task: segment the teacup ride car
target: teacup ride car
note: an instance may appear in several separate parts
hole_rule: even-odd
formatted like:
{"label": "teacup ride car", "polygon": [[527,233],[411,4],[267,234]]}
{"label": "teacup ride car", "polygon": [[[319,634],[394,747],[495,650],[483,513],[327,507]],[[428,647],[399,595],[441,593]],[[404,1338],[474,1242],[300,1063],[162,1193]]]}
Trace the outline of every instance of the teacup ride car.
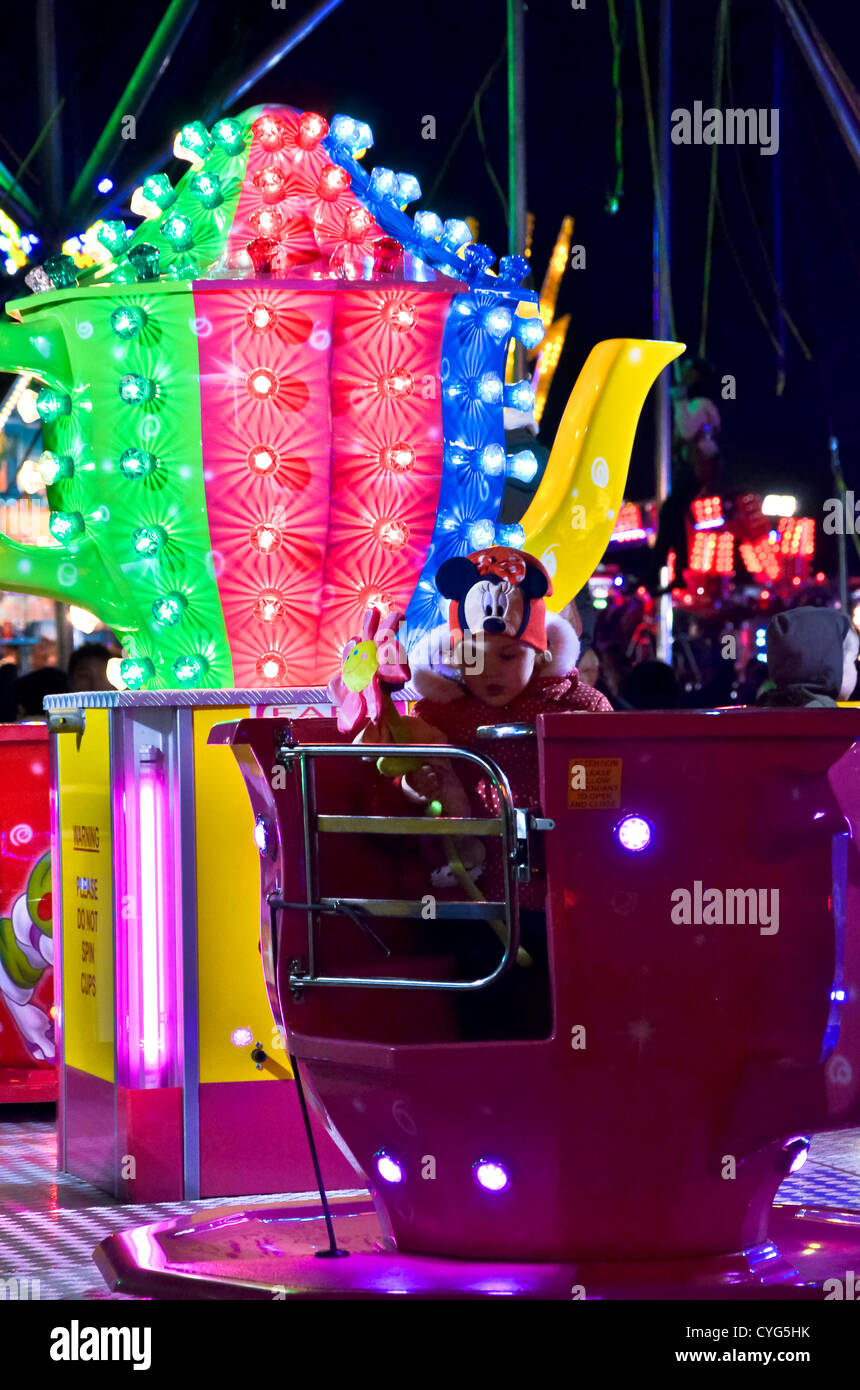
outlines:
{"label": "teacup ride car", "polygon": [[[217,726],[210,739],[231,746],[245,777],[260,852],[262,952],[274,1017],[284,1028],[303,1095],[366,1181],[372,1201],[327,1201],[320,1173],[321,1204],[234,1206],[112,1235],[95,1252],[102,1274],[113,1287],[156,1297],[252,1298],[515,1297],[545,1299],[822,1298],[860,1259],[860,1212],[774,1201],[783,1180],[803,1163],[813,1133],[860,1124],[860,865],[855,847],[860,809],[860,718],[854,710],[812,710],[542,715],[535,726],[487,726],[470,747],[443,750],[464,780],[479,774],[496,785],[501,810],[495,819],[429,818],[381,805],[375,762],[325,721],[253,719]],[[480,836],[488,847],[487,880],[504,885],[493,902],[427,888],[436,837]],[[545,886],[548,967],[518,965],[522,887],[536,876]],[[504,1007],[489,1024],[480,1004],[530,971],[529,983],[510,997],[542,996],[546,1012]],[[524,745],[534,754],[534,801],[515,806],[505,770]],[[477,937],[497,945],[496,967],[477,975],[463,970]],[[409,751],[439,757],[430,745]]]}

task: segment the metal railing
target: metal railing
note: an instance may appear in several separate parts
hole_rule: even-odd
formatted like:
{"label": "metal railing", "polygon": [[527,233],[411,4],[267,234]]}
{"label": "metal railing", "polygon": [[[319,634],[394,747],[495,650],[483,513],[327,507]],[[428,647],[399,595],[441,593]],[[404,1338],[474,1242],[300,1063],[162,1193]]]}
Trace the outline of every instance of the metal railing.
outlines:
{"label": "metal railing", "polygon": [[[273,944],[277,942],[277,912],[287,910],[307,912],[308,963],[291,959],[288,985],[295,997],[308,987],[400,988],[464,992],[485,988],[509,968],[513,961],[515,902],[511,880],[528,878],[528,816],[514,806],[507,778],[493,760],[468,750],[441,745],[383,744],[363,745],[301,744],[288,741],[279,748],[275,761],[299,774],[303,833],[305,901],[288,901],[275,893],[268,898]],[[504,901],[460,901],[435,903],[434,919],[502,922],[504,930],[503,955],[494,972],[478,980],[433,980],[383,976],[321,975],[316,970],[316,918],[323,915],[342,915],[351,918],[389,956],[389,950],[369,925],[376,918],[426,919],[426,900],[383,898],[324,897],[313,893],[319,874],[314,851],[314,834],[363,834],[422,836],[493,836],[501,839]],[[501,814],[495,818],[433,817],[409,816],[393,817],[317,814],[309,765],[316,758],[358,757],[367,760],[406,756],[437,760],[442,758],[473,763],[488,777],[498,796]],[[552,823],[532,821],[537,828],[549,828]]]}

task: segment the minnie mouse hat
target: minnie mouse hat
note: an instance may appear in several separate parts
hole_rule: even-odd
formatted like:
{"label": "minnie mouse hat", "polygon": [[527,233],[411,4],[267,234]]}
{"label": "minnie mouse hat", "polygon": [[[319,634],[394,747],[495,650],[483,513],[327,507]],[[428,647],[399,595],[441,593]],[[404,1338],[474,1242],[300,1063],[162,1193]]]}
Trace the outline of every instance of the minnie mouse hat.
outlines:
{"label": "minnie mouse hat", "polygon": [[505,546],[492,546],[463,557],[454,557],[441,564],[436,576],[436,585],[442,596],[451,600],[449,611],[449,628],[453,642],[462,639],[466,633],[483,633],[509,636],[542,653],[547,649],[545,596],[553,593],[550,577],[542,563],[526,552]]}

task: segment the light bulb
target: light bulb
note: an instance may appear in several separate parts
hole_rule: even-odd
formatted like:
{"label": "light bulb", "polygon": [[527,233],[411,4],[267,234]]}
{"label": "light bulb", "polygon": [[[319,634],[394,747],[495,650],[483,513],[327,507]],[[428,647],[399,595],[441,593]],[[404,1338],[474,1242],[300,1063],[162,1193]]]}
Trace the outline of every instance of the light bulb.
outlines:
{"label": "light bulb", "polygon": [[123,306],[112,311],[110,318],[110,325],[116,336],[122,339],[130,339],[136,336],[145,326],[147,322],[147,315],[145,311],[136,306]]}
{"label": "light bulb", "polygon": [[284,214],[276,207],[268,206],[254,211],[249,218],[249,223],[252,229],[261,237],[275,241],[286,224]]}
{"label": "light bulb", "polygon": [[80,512],[52,512],[49,522],[49,529],[53,537],[57,540],[64,543],[75,539],[84,533],[85,528],[83,516]]}
{"label": "light bulb", "polygon": [[498,404],[503,398],[503,383],[501,378],[497,373],[489,371],[484,373],[478,378],[474,388],[477,398],[485,404]]}
{"label": "light bulb", "polygon": [[119,463],[120,470],[125,477],[131,479],[148,476],[155,471],[158,461],[155,455],[137,447],[132,447],[123,451],[120,456]]}
{"label": "light bulb", "polygon": [[127,688],[133,690],[141,688],[147,681],[151,680],[155,673],[153,663],[147,658],[128,658],[120,661],[120,677]]}
{"label": "light bulb", "polygon": [[212,139],[202,122],[194,121],[183,126],[176,137],[174,144],[174,153],[177,157],[195,162],[202,162],[210,153],[213,143]]}
{"label": "light bulb", "polygon": [[179,213],[168,213],[160,225],[160,231],[167,241],[177,250],[188,250],[193,244],[193,224],[191,219]]}
{"label": "light bulb", "polygon": [[506,407],[522,411],[531,411],[534,405],[535,393],[529,381],[521,380],[505,386],[504,391],[504,403]]}
{"label": "light bulb", "polygon": [[372,529],[375,537],[385,549],[398,550],[408,543],[410,536],[410,532],[406,523],[393,518],[379,518],[374,524]]}
{"label": "light bulb", "polygon": [[164,211],[176,201],[177,195],[168,177],[163,174],[156,174],[144,180],[142,187],[143,196],[146,201],[155,205],[160,210]]}
{"label": "light bulb", "polygon": [[230,155],[237,155],[242,149],[244,142],[242,125],[237,121],[230,118],[223,118],[215,123],[211,132],[213,139]]}
{"label": "light bulb", "polygon": [[39,390],[36,402],[36,409],[41,420],[46,423],[52,423],[71,414],[71,398],[65,393],[45,387]]}
{"label": "light bulb", "polygon": [[246,313],[246,321],[253,332],[261,333],[270,331],[276,327],[278,322],[278,314],[274,308],[264,303],[253,305]]}
{"label": "light bulb", "polygon": [[533,481],[537,473],[539,465],[537,458],[532,450],[521,450],[512,456],[508,462],[508,476],[520,482],[527,484]]}
{"label": "light bulb", "polygon": [[285,613],[285,602],[282,594],[276,590],[268,589],[260,592],[253,609],[254,616],[260,621],[266,623],[274,622],[283,618]]}
{"label": "light bulb", "polygon": [[481,465],[484,473],[490,476],[497,476],[505,472],[506,454],[504,447],[498,443],[485,446],[481,454]]}
{"label": "light bulb", "polygon": [[397,301],[393,300],[388,302],[381,308],[381,314],[391,329],[398,332],[408,332],[414,328],[418,320],[417,310],[411,301]]}
{"label": "light bulb", "polygon": [[468,224],[463,219],[450,219],[445,222],[440,239],[440,244],[449,251],[455,252],[468,243],[472,241],[472,234]]}
{"label": "light bulb", "polygon": [[309,150],[315,148],[327,135],[329,131],[328,122],[319,114],[312,112],[306,112],[299,118],[297,133],[297,143],[302,149]]}
{"label": "light bulb", "polygon": [[198,173],[189,180],[188,188],[191,195],[197,199],[208,209],[212,209],[221,205],[224,201],[220,178],[216,174],[208,173]]}
{"label": "light bulb", "polygon": [[255,120],[252,125],[253,136],[267,151],[272,152],[278,151],[285,145],[289,132],[286,122],[279,115],[272,113],[266,113]]}
{"label": "light bulb", "polygon": [[280,459],[279,452],[270,445],[256,445],[249,452],[247,459],[248,466],[254,474],[261,477],[272,475],[277,469]]}
{"label": "light bulb", "polygon": [[196,654],[177,658],[173,664],[173,673],[179,685],[186,688],[192,687],[199,683],[206,675],[209,669],[209,664],[206,658],[200,654]]}
{"label": "light bulb", "polygon": [[495,539],[495,527],[493,522],[487,519],[483,519],[475,522],[469,527],[468,542],[471,549],[475,550],[485,548],[493,544]]}
{"label": "light bulb", "polygon": [[72,458],[68,455],[60,455],[50,451],[44,451],[40,456],[37,465],[38,473],[46,486],[52,486],[58,481],[67,479],[73,476],[74,466]]}
{"label": "light bulb", "polygon": [[395,473],[401,474],[409,472],[414,466],[416,458],[415,452],[412,446],[405,442],[401,441],[394,444],[387,446],[380,451],[380,461],[384,467]]}
{"label": "light bulb", "polygon": [[513,324],[514,334],[518,341],[528,350],[536,348],[543,340],[545,333],[543,323],[539,315],[531,317],[516,317]]}
{"label": "light bulb", "polygon": [[151,379],[135,374],[126,374],[120,380],[118,388],[120,397],[125,403],[139,405],[150,401],[156,396],[156,383]]}
{"label": "light bulb", "polygon": [[281,530],[276,526],[270,523],[260,523],[253,528],[250,534],[250,543],[255,550],[262,554],[270,554],[280,548],[283,538]]}
{"label": "light bulb", "polygon": [[437,215],[429,211],[419,211],[414,215],[413,224],[418,235],[424,239],[436,239],[441,236],[444,228],[441,218]]}
{"label": "light bulb", "polygon": [[510,332],[513,320],[512,315],[509,310],[502,306],[497,306],[482,312],[482,323],[487,332],[500,341]]}
{"label": "light bulb", "polygon": [[177,591],[172,591],[154,600],[151,612],[156,622],[166,626],[175,626],[180,622],[188,604],[185,595]]}
{"label": "light bulb", "polygon": [[137,527],[132,533],[131,539],[133,548],[138,555],[149,558],[158,554],[166,543],[167,535],[163,527],[157,525]]}
{"label": "light bulb", "polygon": [[258,400],[269,400],[278,392],[279,382],[277,376],[266,368],[256,368],[246,377],[246,386],[250,395]]}
{"label": "light bulb", "polygon": [[276,684],[284,681],[287,673],[287,662],[281,653],[270,651],[261,655],[256,662],[256,672],[259,679],[271,684]]}
{"label": "light bulb", "polygon": [[269,166],[255,173],[252,181],[265,203],[275,203],[282,200],[285,196],[289,181],[287,173],[278,166]]}
{"label": "light bulb", "polygon": [[389,397],[402,398],[410,396],[414,388],[414,378],[407,368],[395,368],[379,380],[377,388],[381,394]]}
{"label": "light bulb", "polygon": [[351,187],[351,179],[349,173],[338,165],[331,164],[324,166],[319,176],[317,191],[322,198],[331,202]]}

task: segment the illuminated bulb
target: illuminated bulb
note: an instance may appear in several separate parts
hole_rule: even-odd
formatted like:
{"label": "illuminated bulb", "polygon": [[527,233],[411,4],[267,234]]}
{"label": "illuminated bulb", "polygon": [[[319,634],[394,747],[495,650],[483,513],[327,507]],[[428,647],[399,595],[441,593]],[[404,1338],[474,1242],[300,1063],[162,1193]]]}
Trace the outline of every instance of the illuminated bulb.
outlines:
{"label": "illuminated bulb", "polygon": [[396,368],[386,374],[378,383],[378,389],[381,394],[391,397],[398,398],[408,397],[414,389],[414,378],[407,368]]}
{"label": "illuminated bulb", "polygon": [[452,252],[456,252],[472,240],[472,233],[467,223],[461,219],[450,219],[445,222],[440,239],[440,244],[446,249]]}
{"label": "illuminated bulb", "polygon": [[272,651],[262,654],[256,661],[256,673],[260,679],[269,683],[280,683],[286,678],[287,670],[287,663],[284,656],[277,652]]}
{"label": "illuminated bulb", "polygon": [[499,288],[514,287],[519,286],[528,274],[530,269],[528,261],[524,257],[515,255],[503,256],[500,262],[497,284]]}
{"label": "illuminated bulb", "polygon": [[401,1164],[389,1155],[383,1152],[376,1156],[376,1166],[380,1177],[386,1182],[395,1184],[400,1183],[404,1180],[404,1172]]}
{"label": "illuminated bulb", "polygon": [[41,455],[37,464],[38,472],[45,486],[53,486],[57,481],[67,479],[73,476],[74,468],[72,457],[65,455],[59,455],[51,451],[44,451]]}
{"label": "illuminated bulb", "polygon": [[390,518],[380,518],[374,524],[372,529],[374,536],[385,549],[398,550],[408,543],[410,535],[409,527],[403,522]]}
{"label": "illuminated bulb", "polygon": [[463,258],[466,268],[467,277],[471,280],[481,279],[495,260],[495,254],[489,246],[479,243],[465,247]]}
{"label": "illuminated bulb", "polygon": [[151,379],[135,374],[126,374],[120,380],[118,389],[121,399],[127,404],[142,404],[150,401],[156,396],[156,383]]}
{"label": "illuminated bulb", "polygon": [[363,207],[355,207],[348,210],[345,215],[344,220],[343,234],[346,239],[352,241],[359,241],[365,236],[374,224],[374,220],[371,214]]}
{"label": "illuminated bulb", "polygon": [[172,591],[158,598],[153,602],[151,611],[156,622],[166,626],[175,626],[180,622],[188,604],[185,595],[177,591]]}
{"label": "illuminated bulb", "polygon": [[176,136],[173,151],[176,157],[198,165],[202,163],[211,151],[213,142],[211,137],[203,124],[199,120],[184,125]]}
{"label": "illuminated bulb", "polygon": [[186,250],[193,245],[193,224],[191,219],[179,213],[171,213],[160,223],[160,231],[167,241],[177,250]]}
{"label": "illuminated bulb", "polygon": [[277,311],[272,307],[264,303],[260,303],[251,307],[247,312],[246,317],[248,325],[252,331],[260,333],[270,331],[276,327],[278,320]]}
{"label": "illuminated bulb", "polygon": [[144,199],[162,211],[166,211],[176,200],[177,194],[166,174],[156,174],[144,180],[141,191]]}
{"label": "illuminated bulb", "polygon": [[250,543],[255,550],[262,554],[270,554],[280,548],[283,540],[282,532],[278,527],[268,523],[260,523],[254,527],[250,534]]}
{"label": "illuminated bulb", "polygon": [[205,657],[199,654],[177,658],[173,665],[173,673],[179,685],[186,688],[194,686],[205,677],[209,669],[209,664]]}
{"label": "illuminated bulb", "polygon": [[[254,1040],[254,1035],[252,1029],[245,1027],[241,1027],[233,1030],[231,1034],[231,1043],[237,1047],[242,1047],[251,1046]],[[255,829],[255,842],[257,839],[256,827]]]}
{"label": "illuminated bulb", "polygon": [[330,134],[333,141],[344,145],[351,149],[358,148],[361,135],[360,124],[352,118],[344,115],[334,115],[330,125]]}
{"label": "illuminated bulb", "polygon": [[114,184],[112,180],[108,177],[104,177],[96,183],[96,191],[104,196],[113,190]]}
{"label": "illuminated bulb", "polygon": [[397,187],[396,175],[393,170],[378,165],[371,173],[370,186],[370,192],[375,197],[386,200],[396,199]]}
{"label": "illuminated bulb", "polygon": [[289,180],[287,173],[277,166],[268,166],[254,175],[252,182],[259,192],[264,202],[271,204],[282,200],[286,193]]}
{"label": "illuminated bulb", "polygon": [[523,527],[517,523],[501,524],[497,529],[497,543],[514,548],[521,548],[524,544],[525,537]]}
{"label": "illuminated bulb", "polygon": [[253,614],[260,622],[269,623],[283,619],[285,612],[285,604],[282,594],[275,590],[262,590],[259,595],[254,605]]}
{"label": "illuminated bulb", "polygon": [[520,482],[527,484],[532,482],[537,473],[539,465],[535,454],[530,450],[522,450],[513,455],[508,462],[508,476]]}
{"label": "illuminated bulb", "polygon": [[49,529],[53,537],[60,542],[66,542],[74,539],[83,534],[84,530],[84,519],[80,512],[53,512],[49,521]]}
{"label": "illuminated bulb", "polygon": [[543,340],[545,332],[543,323],[539,315],[529,317],[515,317],[513,325],[514,335],[521,344],[529,350],[536,348]]}
{"label": "illuminated bulb", "polygon": [[468,542],[471,549],[476,550],[492,545],[495,539],[495,527],[492,521],[485,519],[474,523],[469,527],[468,536]]}
{"label": "illuminated bulb", "polygon": [[416,456],[411,444],[401,441],[392,445],[387,446],[380,451],[380,462],[392,472],[400,474],[409,472],[414,467]]}
{"label": "illuminated bulb", "polygon": [[297,142],[302,149],[309,150],[314,148],[325,138],[329,131],[329,127],[327,121],[317,113],[305,112],[300,118],[298,123]]}
{"label": "illuminated bulb", "polygon": [[256,368],[246,377],[246,387],[251,396],[259,400],[267,400],[272,398],[277,392],[279,384],[277,376],[266,368]]}
{"label": "illuminated bulb", "polygon": [[490,476],[498,476],[505,472],[506,454],[504,447],[499,444],[489,444],[483,450],[481,456],[481,465],[484,473]]}
{"label": "illuminated bulb", "polygon": [[100,625],[100,621],[97,616],[73,604],[69,609],[69,619],[73,627],[87,635],[92,634]]}
{"label": "illuminated bulb", "polygon": [[467,295],[458,295],[453,298],[452,303],[453,312],[459,317],[470,318],[476,314],[477,310],[477,306],[473,300]]}
{"label": "illuminated bulb", "polygon": [[198,173],[189,180],[188,188],[191,195],[200,201],[205,208],[210,209],[217,207],[223,203],[223,195],[220,178],[216,174],[206,173]]}
{"label": "illuminated bulb", "polygon": [[44,269],[56,289],[68,288],[77,285],[77,269],[73,259],[70,255],[59,253],[45,260]]}
{"label": "illuminated bulb", "polygon": [[357,146],[355,150],[355,157],[360,159],[367,149],[373,147],[374,139],[370,126],[364,122],[357,122],[358,127]]}
{"label": "illuminated bulb", "polygon": [[475,384],[475,391],[478,399],[485,404],[498,404],[503,398],[503,383],[501,378],[497,373],[489,371],[482,374]]}
{"label": "illuminated bulb", "polygon": [[434,213],[427,211],[419,211],[414,215],[413,224],[418,235],[424,239],[437,239],[443,234],[444,225],[440,217]]}
{"label": "illuminated bulb", "polygon": [[406,332],[414,328],[418,320],[417,312],[414,304],[410,301],[390,301],[383,306],[381,312],[383,317],[390,327],[397,332]]}
{"label": "illuminated bulb", "polygon": [[37,463],[31,458],[26,458],[18,470],[16,482],[18,489],[31,496],[44,492],[44,484]]}
{"label": "illuminated bulb", "polygon": [[70,414],[71,410],[71,398],[62,392],[46,387],[39,391],[36,400],[36,410],[41,420],[46,423],[51,423]]}
{"label": "illuminated bulb", "polygon": [[501,341],[510,331],[513,319],[510,311],[502,306],[497,306],[482,312],[482,326],[495,338]]}
{"label": "illuminated bulb", "polygon": [[629,852],[636,853],[644,851],[652,840],[653,828],[648,820],[638,815],[629,814],[623,817],[615,828],[615,835],[622,847]]}
{"label": "illuminated bulb", "polygon": [[38,407],[38,391],[27,388],[20,393],[16,406],[20,418],[25,422],[31,424],[36,423],[40,418],[40,413]]}
{"label": "illuminated bulb", "polygon": [[280,460],[279,452],[270,445],[257,445],[250,450],[247,459],[248,466],[256,476],[270,476],[276,471]]}
{"label": "illuminated bulb", "polygon": [[120,661],[120,676],[126,687],[133,690],[141,688],[147,681],[151,680],[155,673],[153,663],[147,658],[131,658]]}
{"label": "illuminated bulb", "polygon": [[230,118],[225,118],[216,122],[211,131],[214,141],[230,155],[237,155],[242,149],[244,142],[242,125],[237,121]]}
{"label": "illuminated bulb", "polygon": [[401,172],[396,175],[396,201],[401,208],[407,204],[415,201],[421,197],[421,187],[417,178],[413,175]]}
{"label": "illuminated bulb", "polygon": [[252,229],[262,237],[268,239],[276,239],[285,226],[285,219],[283,214],[277,207],[264,207],[253,212],[249,218],[249,223]]}
{"label": "illuminated bulb", "polygon": [[167,534],[163,527],[156,525],[136,528],[132,533],[131,540],[134,551],[139,555],[145,557],[151,557],[157,555],[163,547],[167,539]]}
{"label": "illuminated bulb", "polygon": [[510,1184],[510,1175],[504,1166],[494,1161],[482,1160],[474,1165],[473,1172],[475,1180],[481,1187],[488,1191],[495,1192],[504,1191]]}
{"label": "illuminated bulb", "polygon": [[115,257],[124,252],[128,238],[128,233],[124,224],[120,221],[109,221],[102,224],[96,235],[98,242]]}
{"label": "illuminated bulb", "polygon": [[339,195],[351,187],[351,179],[349,173],[339,166],[331,164],[323,167],[319,177],[317,191],[322,198],[329,201],[336,199]]}
{"label": "illuminated bulb", "polygon": [[504,403],[506,407],[522,411],[530,411],[534,405],[535,393],[530,383],[526,380],[521,380],[504,387]]}
{"label": "illuminated bulb", "polygon": [[288,137],[288,127],[283,118],[276,114],[268,113],[257,118],[252,125],[253,136],[268,152],[275,152],[284,147]]}
{"label": "illuminated bulb", "polygon": [[160,253],[158,248],[150,243],[140,243],[130,248],[127,254],[127,259],[141,281],[154,279],[158,276]]}
{"label": "illuminated bulb", "polygon": [[112,311],[110,318],[110,325],[116,336],[122,339],[130,339],[136,336],[146,325],[148,316],[144,310],[133,306],[123,306]]}
{"label": "illuminated bulb", "polygon": [[274,267],[274,258],[279,248],[279,242],[274,238],[261,236],[247,243],[246,249],[251,259],[254,269],[259,276],[272,274]]}
{"label": "illuminated bulb", "polygon": [[403,247],[396,239],[389,237],[382,237],[374,240],[373,245],[373,270],[375,275],[393,274],[402,263]]}
{"label": "illuminated bulb", "polygon": [[119,460],[119,468],[124,477],[131,479],[148,476],[155,471],[158,461],[155,455],[137,447],[132,447],[123,451]]}

